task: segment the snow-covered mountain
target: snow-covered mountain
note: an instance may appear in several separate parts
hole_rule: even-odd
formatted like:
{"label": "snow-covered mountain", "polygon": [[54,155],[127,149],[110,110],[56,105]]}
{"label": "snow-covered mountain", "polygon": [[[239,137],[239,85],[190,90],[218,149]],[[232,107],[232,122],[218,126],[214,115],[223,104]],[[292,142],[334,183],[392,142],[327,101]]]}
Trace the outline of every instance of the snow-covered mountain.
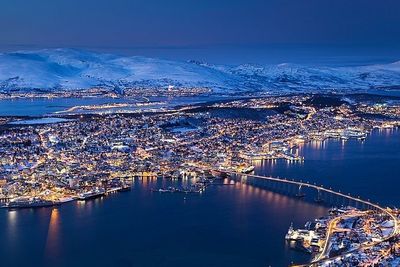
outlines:
{"label": "snow-covered mountain", "polygon": [[69,49],[46,49],[35,51],[23,51],[0,54],[0,90],[4,91],[15,90],[28,90],[35,89],[48,90],[67,89],[71,90],[95,87],[102,87],[109,88],[118,87],[122,88],[127,87],[165,86],[172,85],[184,87],[193,87],[198,86],[211,88],[216,93],[275,92],[285,91],[322,90],[366,90],[372,88],[400,88],[400,61],[391,64],[348,67],[338,67],[304,66],[292,64],[264,65],[247,64],[236,66],[213,65],[196,61],[182,62],[136,56],[128,57]]}

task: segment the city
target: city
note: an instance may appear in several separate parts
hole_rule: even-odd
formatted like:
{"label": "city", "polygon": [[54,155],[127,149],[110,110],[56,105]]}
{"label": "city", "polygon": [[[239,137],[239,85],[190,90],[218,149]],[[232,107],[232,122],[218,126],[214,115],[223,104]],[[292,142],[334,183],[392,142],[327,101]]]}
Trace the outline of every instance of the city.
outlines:
{"label": "city", "polygon": [[[327,139],[338,139],[344,142],[353,138],[362,143],[373,129],[397,128],[400,124],[400,102],[383,100],[365,102],[358,94],[341,97],[333,95],[305,95],[301,94],[275,97],[249,98],[183,106],[173,108],[130,113],[103,114],[94,107],[94,113],[56,116],[61,122],[32,124],[20,118],[2,117],[0,142],[1,164],[1,191],[2,206],[9,209],[53,206],[72,201],[84,201],[110,194],[130,190],[133,178],[156,177],[163,179],[181,179],[193,181],[189,187],[177,188],[173,187],[152,189],[157,192],[200,193],[216,179],[250,173],[254,170],[253,161],[260,160],[308,161],[298,153],[297,146],[311,142],[323,142]],[[368,209],[364,211],[349,207],[342,210],[333,210],[330,216],[318,219],[303,230],[290,229],[285,239],[304,242],[300,245],[310,253],[318,253],[314,262],[320,266],[329,266],[333,262],[349,263],[374,262],[381,264],[399,261],[398,210],[373,211]]]}
{"label": "city", "polygon": [[303,0],[293,1],[271,0],[168,0],[38,0],[0,1],[0,238],[0,267],[297,267],[400,267],[400,31],[399,0],[354,0]]}

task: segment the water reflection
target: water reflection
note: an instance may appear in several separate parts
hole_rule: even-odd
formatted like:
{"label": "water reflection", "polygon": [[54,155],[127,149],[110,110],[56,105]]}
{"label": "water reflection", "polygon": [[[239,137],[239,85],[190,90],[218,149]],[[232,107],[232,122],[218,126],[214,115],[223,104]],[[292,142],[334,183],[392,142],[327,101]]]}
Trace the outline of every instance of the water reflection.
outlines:
{"label": "water reflection", "polygon": [[[19,242],[12,250],[31,259],[34,253],[34,266],[67,266],[72,255],[89,264],[103,265],[114,255],[122,254],[129,259],[131,254],[139,266],[149,266],[149,257],[154,258],[174,257],[176,251],[181,251],[179,258],[186,263],[201,260],[199,266],[204,266],[211,260],[219,262],[232,258],[236,260],[230,266],[250,266],[249,255],[260,267],[264,264],[276,266],[285,266],[289,257],[303,258],[303,254],[290,251],[285,252],[283,237],[291,221],[304,223],[305,218],[314,218],[320,214],[314,212],[314,207],[310,204],[303,204],[298,200],[229,178],[223,180],[225,186],[210,186],[201,199],[196,195],[185,195],[185,199],[181,202],[182,194],[163,194],[151,193],[150,189],[164,185],[178,186],[189,181],[144,178],[135,180],[132,192],[81,202],[67,203],[57,209],[20,210],[7,213],[7,229],[2,229],[9,235],[8,240],[16,242],[16,237],[11,235],[14,230],[18,234]],[[97,244],[98,231],[102,233],[104,240],[112,241],[112,245]],[[23,214],[25,227],[17,226],[17,214]],[[26,244],[27,240],[37,247],[24,249],[22,244]],[[155,247],[147,247],[142,244],[155,241],[159,244]],[[251,249],[244,244],[259,243],[259,248]],[[1,252],[5,249],[0,245],[0,257],[12,258]],[[154,227],[162,217],[162,227],[155,229]],[[17,262],[25,266],[29,265],[21,258]],[[216,227],[215,222],[225,226],[223,230]],[[239,254],[235,253],[236,247],[244,251]],[[218,250],[224,250],[215,257],[213,253]],[[267,250],[271,251],[266,258],[263,253]],[[188,223],[191,227],[186,228],[182,222]],[[251,180],[247,175],[242,182]],[[118,225],[117,230],[109,224]],[[190,246],[186,245],[188,240],[191,240]],[[199,236],[198,232],[208,233]],[[173,266],[186,266],[181,263]],[[123,233],[123,239],[117,233]],[[36,246],[42,242],[43,246]],[[116,221],[115,218],[124,218]],[[112,213],[111,217],[105,215]]]}
{"label": "water reflection", "polygon": [[309,143],[312,148],[315,149],[323,149],[325,147],[325,143],[324,141],[314,140]]}
{"label": "water reflection", "polygon": [[[297,206],[301,209],[307,209],[314,208],[318,209],[318,212],[323,212],[326,208],[320,205],[319,205],[305,201],[299,199],[282,193],[276,192],[261,185],[253,185],[248,183],[254,178],[243,175],[240,181],[229,180],[229,184],[235,183],[237,188],[241,189],[238,195],[242,201],[246,201],[248,199],[260,198],[264,200],[268,203],[269,208],[273,208],[277,212],[285,213],[286,211],[281,207],[293,206]],[[288,194],[291,188],[282,184],[275,185],[282,190],[286,190]],[[297,194],[297,187],[293,187],[294,188]]]}
{"label": "water reflection", "polygon": [[60,223],[59,212],[57,208],[53,208],[50,215],[50,219],[48,228],[47,239],[45,249],[45,256],[47,260],[52,261],[56,260],[59,255],[61,251],[60,244],[60,240],[59,231]]}
{"label": "water reflection", "polygon": [[17,210],[9,210],[7,213],[7,231],[6,231],[8,238],[7,237],[7,242],[8,246],[13,247],[16,245],[17,235],[18,231],[17,226],[17,218],[18,214]]}
{"label": "water reflection", "polygon": [[256,167],[261,167],[263,162],[263,160],[256,159],[258,160],[252,160],[251,164],[252,162],[252,166],[253,165]]}

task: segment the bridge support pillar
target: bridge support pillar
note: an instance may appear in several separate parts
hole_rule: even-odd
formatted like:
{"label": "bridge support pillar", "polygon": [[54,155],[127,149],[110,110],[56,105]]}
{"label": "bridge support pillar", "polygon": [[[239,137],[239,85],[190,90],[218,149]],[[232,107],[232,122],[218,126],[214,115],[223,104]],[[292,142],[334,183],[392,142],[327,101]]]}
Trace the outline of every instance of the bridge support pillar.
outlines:
{"label": "bridge support pillar", "polygon": [[320,190],[321,189],[317,189],[317,195],[315,199],[316,202],[323,202],[323,199],[321,194],[322,194]]}
{"label": "bridge support pillar", "polygon": [[305,195],[302,191],[302,185],[299,185],[297,194],[295,196],[300,198],[305,197]]}

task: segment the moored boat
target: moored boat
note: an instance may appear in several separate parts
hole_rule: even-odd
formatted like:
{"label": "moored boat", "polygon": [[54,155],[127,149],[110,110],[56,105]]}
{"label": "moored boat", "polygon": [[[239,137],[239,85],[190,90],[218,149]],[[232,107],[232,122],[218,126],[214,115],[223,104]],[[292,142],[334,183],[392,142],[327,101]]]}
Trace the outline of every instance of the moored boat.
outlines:
{"label": "moored boat", "polygon": [[11,202],[6,203],[1,207],[4,208],[13,209],[26,208],[32,208],[49,207],[57,205],[61,204],[60,203],[56,201],[46,200],[40,198],[34,197],[35,198],[30,198],[16,199],[9,201]]}
{"label": "moored boat", "polygon": [[247,174],[252,172],[252,170],[253,172],[255,167],[251,165],[247,167],[246,167],[241,170],[242,173],[246,173]]}
{"label": "moored boat", "polygon": [[104,195],[105,194],[105,190],[103,189],[95,189],[97,190],[93,190],[82,193],[78,195],[78,199],[81,200],[88,200],[100,197]]}

